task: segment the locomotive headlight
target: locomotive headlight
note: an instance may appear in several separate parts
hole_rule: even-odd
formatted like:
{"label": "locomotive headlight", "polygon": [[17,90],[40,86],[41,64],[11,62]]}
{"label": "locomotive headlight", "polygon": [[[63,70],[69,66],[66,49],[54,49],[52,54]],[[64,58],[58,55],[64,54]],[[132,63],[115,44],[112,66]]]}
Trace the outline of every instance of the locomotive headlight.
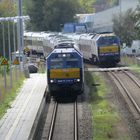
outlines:
{"label": "locomotive headlight", "polygon": [[80,82],[80,79],[77,79],[77,82]]}
{"label": "locomotive headlight", "polygon": [[53,83],[54,81],[55,80],[50,80],[50,83]]}

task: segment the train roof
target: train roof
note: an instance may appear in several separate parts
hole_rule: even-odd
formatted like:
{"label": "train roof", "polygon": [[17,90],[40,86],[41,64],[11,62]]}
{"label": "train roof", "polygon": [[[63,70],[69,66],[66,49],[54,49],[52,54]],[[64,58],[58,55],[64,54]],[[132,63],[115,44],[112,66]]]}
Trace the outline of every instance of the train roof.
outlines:
{"label": "train roof", "polygon": [[29,40],[35,40],[42,41],[44,37],[44,33],[40,32],[24,32],[24,39]]}
{"label": "train roof", "polygon": [[93,34],[82,34],[77,38],[82,39],[80,38],[88,40],[91,39],[97,40],[101,37],[115,36],[117,36],[113,33],[105,33],[97,34],[91,33]]}
{"label": "train roof", "polygon": [[48,58],[52,55],[50,54],[57,53],[76,53],[81,57],[83,56],[81,54],[77,49],[73,48],[57,48],[53,49],[53,51],[46,57]]}
{"label": "train roof", "polygon": [[61,42],[61,43],[56,45],[56,46],[53,47],[55,48],[74,48],[74,43],[70,42]]}
{"label": "train roof", "polygon": [[54,53],[63,53],[74,52],[78,52],[73,48],[55,48],[53,52]]}
{"label": "train roof", "polygon": [[113,36],[117,36],[113,33],[104,33],[100,34],[96,34],[94,37],[95,40],[97,40],[101,37],[106,37]]}

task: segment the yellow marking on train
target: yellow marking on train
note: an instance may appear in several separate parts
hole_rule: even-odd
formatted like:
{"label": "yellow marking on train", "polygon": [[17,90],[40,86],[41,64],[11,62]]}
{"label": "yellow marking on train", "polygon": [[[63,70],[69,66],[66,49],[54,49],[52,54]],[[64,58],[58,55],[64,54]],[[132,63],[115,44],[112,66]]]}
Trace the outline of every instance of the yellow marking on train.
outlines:
{"label": "yellow marking on train", "polygon": [[100,49],[100,53],[111,53],[109,52],[114,53],[120,51],[118,50],[118,46],[107,46],[105,47],[100,47],[99,51]]}
{"label": "yellow marking on train", "polygon": [[80,78],[80,69],[78,68],[70,68],[68,69],[52,69],[50,72],[50,78],[53,78],[51,79],[56,78],[61,78],[59,79],[64,78]]}

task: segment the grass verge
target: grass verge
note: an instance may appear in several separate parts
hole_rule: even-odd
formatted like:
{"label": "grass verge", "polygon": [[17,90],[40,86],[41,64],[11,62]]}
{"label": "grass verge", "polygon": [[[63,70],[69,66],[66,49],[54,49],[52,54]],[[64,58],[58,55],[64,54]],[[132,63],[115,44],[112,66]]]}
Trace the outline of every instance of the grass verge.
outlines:
{"label": "grass verge", "polygon": [[130,65],[130,66],[135,73],[136,71],[136,73],[140,74],[140,66],[136,65]]}
{"label": "grass verge", "polygon": [[5,91],[3,89],[2,93],[3,95],[1,96],[3,96],[1,101],[0,102],[0,118],[2,118],[2,117],[5,113],[7,110],[7,109],[11,107],[11,103],[15,98],[17,95],[19,88],[23,83],[24,78],[25,79],[23,75],[20,75],[20,78],[17,80],[19,81],[13,82],[13,84],[12,88]]}
{"label": "grass verge", "polygon": [[104,81],[100,74],[96,72],[92,73],[86,72],[86,82],[88,86],[90,89],[90,94],[89,92],[90,98],[90,102],[92,111],[93,129],[93,134],[94,140],[107,140],[112,139],[117,136],[115,136],[115,132],[114,127],[118,120],[118,116],[116,112],[111,108],[106,98],[107,86],[106,86]]}

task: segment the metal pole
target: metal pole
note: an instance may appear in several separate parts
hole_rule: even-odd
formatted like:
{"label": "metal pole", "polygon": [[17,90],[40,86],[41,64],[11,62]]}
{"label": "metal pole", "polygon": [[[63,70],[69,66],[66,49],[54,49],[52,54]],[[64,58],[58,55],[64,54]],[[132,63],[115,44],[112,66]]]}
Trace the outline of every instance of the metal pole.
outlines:
{"label": "metal pole", "polygon": [[[15,32],[16,28],[15,30],[15,23],[13,21],[13,41],[14,51],[16,54],[16,45]],[[15,78],[17,82],[17,66],[15,66]]]}
{"label": "metal pole", "polygon": [[30,63],[32,61],[32,57],[33,53],[32,55],[33,49],[33,36],[32,38],[33,34],[32,32],[31,35],[31,43],[30,56],[30,61],[31,59]]}
{"label": "metal pole", "polygon": [[10,73],[10,86],[11,88],[13,83],[12,82],[12,66],[11,61],[12,63],[11,58],[11,42],[10,38],[11,40],[10,33],[10,25],[8,20],[8,40],[9,54],[9,59]]}
{"label": "metal pole", "polygon": [[[4,24],[2,21],[2,27],[3,41],[3,53],[4,59],[6,57],[5,52],[5,31],[4,27],[5,29]],[[6,91],[7,86],[7,82],[6,73],[6,66],[4,64],[4,86]]]}
{"label": "metal pole", "polygon": [[[19,54],[19,59],[21,55],[23,60],[24,60],[23,55],[22,51],[23,53],[23,22],[22,18],[20,18],[18,20],[18,30],[17,28],[18,36],[18,40]],[[18,0],[18,16],[22,17],[20,16],[22,16],[22,0]]]}
{"label": "metal pole", "polygon": [[13,40],[14,52],[16,52],[16,46],[15,33],[15,29],[16,31],[15,27],[15,23],[13,21]]}

